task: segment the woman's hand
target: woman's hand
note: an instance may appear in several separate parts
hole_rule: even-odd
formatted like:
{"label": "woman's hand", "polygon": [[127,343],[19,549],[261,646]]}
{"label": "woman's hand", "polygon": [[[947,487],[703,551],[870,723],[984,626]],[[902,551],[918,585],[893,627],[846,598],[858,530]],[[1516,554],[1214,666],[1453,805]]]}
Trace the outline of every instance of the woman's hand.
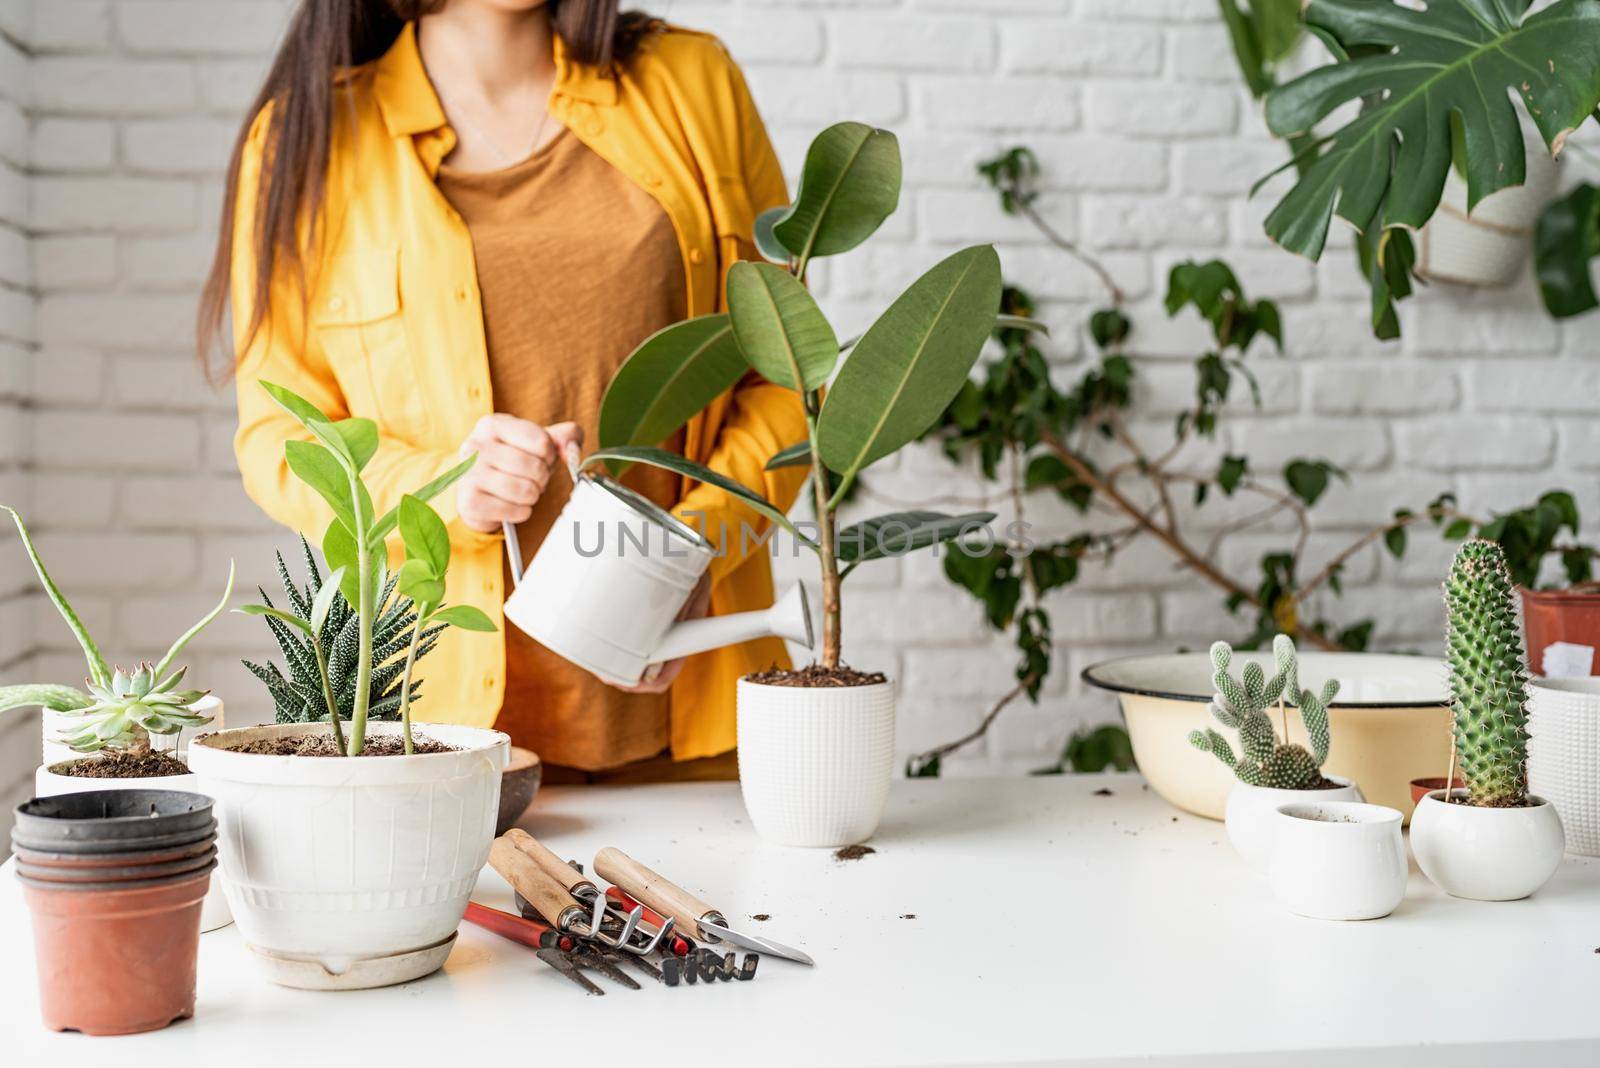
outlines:
{"label": "woman's hand", "polygon": [[463,523],[473,530],[489,533],[499,530],[503,522],[519,523],[529,518],[558,464],[563,463],[569,452],[582,449],[583,429],[571,421],[544,426],[500,412],[482,417],[459,450],[462,457],[476,453],[479,461],[456,483],[457,508]]}
{"label": "woman's hand", "polygon": [[[662,663],[651,664],[647,667],[639,682],[631,686],[612,686],[624,692],[654,694],[668,691],[686,662],[685,657]],[[708,575],[702,575],[701,579],[677,617],[678,621],[702,618],[708,614],[710,603],[710,583]]]}

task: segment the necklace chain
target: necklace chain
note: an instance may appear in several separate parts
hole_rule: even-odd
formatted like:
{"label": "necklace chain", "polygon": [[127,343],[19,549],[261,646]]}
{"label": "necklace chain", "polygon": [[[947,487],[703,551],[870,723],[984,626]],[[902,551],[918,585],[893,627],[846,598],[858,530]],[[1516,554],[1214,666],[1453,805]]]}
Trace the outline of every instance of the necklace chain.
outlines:
{"label": "necklace chain", "polygon": [[500,143],[459,108],[446,108],[452,119],[467,128],[469,132],[479,139],[498,157],[502,168],[509,168],[525,160],[539,148],[549,117],[548,101],[540,111],[540,117],[531,142],[527,150],[520,155],[507,152]]}

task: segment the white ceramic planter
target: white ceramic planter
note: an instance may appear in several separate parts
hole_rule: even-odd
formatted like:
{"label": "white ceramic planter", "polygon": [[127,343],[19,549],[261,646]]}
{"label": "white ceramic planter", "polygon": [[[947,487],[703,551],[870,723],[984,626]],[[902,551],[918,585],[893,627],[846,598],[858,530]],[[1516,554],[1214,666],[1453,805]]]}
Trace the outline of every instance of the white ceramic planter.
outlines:
{"label": "white ceramic planter", "polygon": [[894,768],[895,693],[892,681],[868,686],[803,688],[764,685],[740,679],[737,685],[737,728],[741,791],[754,827],[764,838],[782,845],[831,848],[862,842],[875,832],[885,804]]}
{"label": "white ceramic planter", "polygon": [[[1547,882],[1561,862],[1565,838],[1558,811],[1544,798],[1530,795],[1528,806],[1520,808],[1483,808],[1444,801],[1445,790],[1427,794],[1418,805],[1411,822],[1411,848],[1420,869],[1430,880],[1451,896],[1486,901],[1515,900],[1531,895]],[[1453,796],[1465,797],[1466,790],[1456,790]]]}
{"label": "white ceramic planter", "polygon": [[[35,796],[42,797],[110,789],[161,789],[203,794],[193,773],[178,775],[136,778],[104,778],[82,777],[59,774],[52,770],[60,763],[40,765],[35,774]],[[219,872],[214,871],[202,905],[201,928],[202,933],[226,927],[232,920]],[[68,760],[89,759],[70,751]]]}
{"label": "white ceramic planter", "polygon": [[1392,912],[1404,897],[1409,868],[1401,833],[1402,813],[1392,807],[1346,802],[1296,802],[1280,805],[1275,814],[1275,834],[1268,879],[1274,895],[1292,912],[1312,918],[1349,921],[1381,918]]}
{"label": "white ceramic planter", "polygon": [[1335,776],[1326,776],[1329,780],[1339,784],[1336,788],[1317,790],[1289,790],[1252,786],[1236,780],[1227,797],[1224,817],[1229,840],[1241,858],[1258,871],[1265,873],[1269,864],[1275,838],[1278,806],[1293,802],[1365,801],[1361,791],[1351,780]]}
{"label": "white ceramic planter", "polygon": [[[509,753],[509,737],[494,730],[435,724],[416,724],[417,732],[459,748],[449,753],[358,758],[274,756],[234,752],[228,747],[252,740],[328,730],[325,725],[286,724],[242,729],[208,736],[193,744],[188,757],[204,792],[216,799],[221,867],[234,917],[244,938],[274,982],[311,989],[356,989],[407,981],[434,971],[444,962],[493,838],[501,778]],[[398,723],[369,723],[368,736],[399,733]]]}
{"label": "white ceramic planter", "polygon": [[1516,280],[1528,255],[1535,223],[1551,197],[1555,185],[1557,165],[1539,135],[1530,128],[1525,128],[1526,168],[1524,185],[1504,189],[1482,200],[1468,216],[1466,183],[1453,167],[1449,170],[1438,209],[1417,236],[1417,273],[1424,278],[1482,287],[1506,286]]}
{"label": "white ceramic planter", "polygon": [[1558,813],[1566,835],[1567,852],[1600,857],[1600,678],[1530,678],[1528,769],[1530,791],[1550,801]]}

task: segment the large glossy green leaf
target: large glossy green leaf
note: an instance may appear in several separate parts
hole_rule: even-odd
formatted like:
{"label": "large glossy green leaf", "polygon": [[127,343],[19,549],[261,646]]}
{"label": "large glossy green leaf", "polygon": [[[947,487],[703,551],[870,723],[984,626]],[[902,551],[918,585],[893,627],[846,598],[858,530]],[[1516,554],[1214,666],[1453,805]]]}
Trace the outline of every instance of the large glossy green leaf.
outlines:
{"label": "large glossy green leaf", "polygon": [[1562,199],[1550,205],[1538,221],[1535,237],[1535,262],[1541,294],[1546,307],[1552,316],[1559,318],[1575,316],[1599,305],[1591,278],[1591,261],[1600,254],[1600,188],[1584,182]]}
{"label": "large glossy green leaf", "polygon": [[1291,53],[1300,40],[1302,32],[1300,17],[1301,0],[1249,0],[1244,7],[1236,0],[1218,0],[1219,11],[1230,36],[1238,66],[1253,96],[1259,97],[1274,85],[1273,68]]}
{"label": "large glossy green leaf", "polygon": [[109,685],[112,675],[110,668],[88,631],[52,578],[42,562],[21,516],[12,508],[0,504],[0,508],[9,513],[20,535],[24,548],[49,599],[68,626],[83,651],[91,680],[100,685]]}
{"label": "large glossy green leaf", "polygon": [[599,450],[586,456],[582,466],[586,468],[599,463],[642,463],[670,471],[722,489],[737,497],[798,538],[809,543],[809,539],[803,538],[783,512],[763,497],[742,484],[709,468],[662,449],[650,447],[623,446]]}
{"label": "large glossy green leaf", "polygon": [[776,223],[786,216],[789,210],[788,205],[768,209],[757,216],[753,226],[753,238],[757,249],[764,258],[776,264],[787,265],[791,257],[789,252],[777,238],[774,229]]}
{"label": "large glossy green leaf", "polygon": [[964,531],[984,526],[994,520],[995,512],[977,512],[954,516],[932,511],[914,510],[878,516],[847,527],[838,534],[838,558],[851,566],[884,557],[901,555],[956,538]]}
{"label": "large glossy green leaf", "polygon": [[924,434],[960,390],[995,323],[1002,288],[999,257],[991,246],[983,245],[956,252],[921,276],[874,322],[840,370],[822,408],[817,427],[818,450],[825,465],[848,481],[862,468]]}
{"label": "large glossy green leaf", "polygon": [[773,455],[764,466],[765,470],[777,470],[783,468],[795,466],[809,466],[811,462],[811,446],[809,441],[802,441],[793,445],[786,447]]}
{"label": "large glossy green leaf", "polygon": [[425,560],[414,557],[405,561],[399,572],[398,588],[400,593],[418,605],[424,614],[433,606],[438,604],[444,597],[445,585],[443,580]]}
{"label": "large glossy green leaf", "polygon": [[898,143],[893,134],[856,122],[841,122],[822,131],[809,146],[795,203],[773,229],[774,235],[785,248],[801,259],[837,254],[852,249],[867,239],[897,207],[901,181],[901,164]]}
{"label": "large glossy green leaf", "polygon": [[832,327],[805,287],[787,271],[774,265],[746,261],[734,264],[726,280],[729,315],[738,345],[751,366],[770,382],[787,388],[812,391],[826,383],[839,357],[840,345]]}
{"label": "large glossy green leaf", "polygon": [[1521,97],[1546,144],[1558,152],[1568,135],[1600,104],[1600,5],[1591,0],[1560,0],[1529,16],[1529,0],[1430,0],[1424,11],[1377,0],[1309,0],[1305,21],[1347,58],[1312,71],[1270,92],[1265,105],[1268,125],[1277,136],[1302,135],[1340,106],[1365,98],[1361,113],[1312,148],[1298,181],[1266,218],[1266,232],[1284,247],[1314,259],[1320,256],[1333,212],[1365,233],[1392,226],[1419,228],[1437,208],[1452,157],[1452,116],[1461,128],[1469,209],[1493,192],[1522,183],[1526,174],[1523,134],[1509,91]]}
{"label": "large glossy green leaf", "polygon": [[0,687],[0,712],[20,707],[38,706],[54,711],[63,712],[84,708],[94,703],[94,698],[90,695],[72,687],[50,684],[20,684]]}
{"label": "large glossy green leaf", "polygon": [[613,377],[600,406],[598,442],[601,448],[657,445],[668,438],[724,391],[732,387],[750,367],[740,350],[726,313],[693,318],[664,328],[642,342]]}

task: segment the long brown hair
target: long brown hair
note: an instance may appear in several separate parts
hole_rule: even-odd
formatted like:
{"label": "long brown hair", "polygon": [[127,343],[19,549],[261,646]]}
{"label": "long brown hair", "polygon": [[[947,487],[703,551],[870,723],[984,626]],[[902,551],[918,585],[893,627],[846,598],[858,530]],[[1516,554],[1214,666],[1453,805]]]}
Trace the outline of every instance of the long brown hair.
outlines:
{"label": "long brown hair", "polygon": [[[253,212],[253,292],[244,337],[252,340],[267,318],[271,284],[279,271],[293,269],[305,296],[301,225],[319,219],[324,200],[336,84],[340,72],[378,58],[391,46],[406,23],[442,9],[449,0],[301,0],[263,84],[249,110],[231,153],[216,251],[201,295],[197,325],[197,353],[209,375],[213,369],[207,357],[212,343],[221,334],[229,303],[233,242],[242,158],[255,118],[269,106]],[[627,61],[656,22],[638,12],[619,13],[619,0],[549,0],[553,28],[574,61],[606,70]]]}

